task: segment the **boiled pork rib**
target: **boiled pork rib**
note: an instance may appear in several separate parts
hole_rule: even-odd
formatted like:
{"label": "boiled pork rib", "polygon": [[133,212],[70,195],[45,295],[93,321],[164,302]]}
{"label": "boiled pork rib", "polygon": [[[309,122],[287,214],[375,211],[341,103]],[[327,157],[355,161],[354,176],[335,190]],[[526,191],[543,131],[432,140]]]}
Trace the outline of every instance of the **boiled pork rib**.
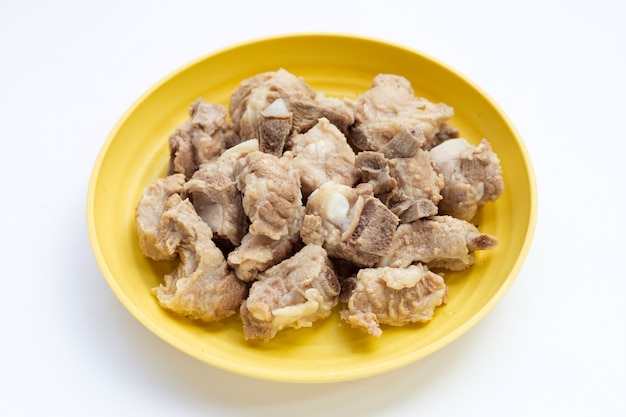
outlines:
{"label": "boiled pork rib", "polygon": [[164,209],[165,204],[171,195],[181,193],[185,180],[185,174],[179,173],[155,180],[145,188],[135,210],[135,219],[139,240],[140,249],[144,255],[154,260],[166,260],[175,258],[175,254],[167,252],[163,252],[160,247],[156,245],[159,233],[160,220]]}
{"label": "boiled pork rib", "polygon": [[293,256],[272,267],[259,275],[257,281],[251,286],[248,297],[241,305],[240,314],[243,324],[244,335],[246,339],[259,339],[267,341],[275,336],[280,331],[286,328],[310,327],[317,320],[327,318],[338,301],[340,285],[325,250],[319,245],[307,245]]}
{"label": "boiled pork rib", "polygon": [[355,122],[350,129],[353,144],[359,149],[376,151],[380,150],[399,133],[407,130],[412,131],[421,130],[424,136],[423,149],[430,149],[431,145],[437,140],[437,135],[445,122],[453,116],[453,108],[443,103],[433,103],[423,97],[416,97],[409,80],[401,76],[389,74],[379,74],[373,80],[370,88],[355,101]]}
{"label": "boiled pork rib", "polygon": [[436,171],[444,176],[445,184],[441,192],[443,199],[439,204],[440,214],[448,214],[466,220],[472,219],[479,207],[490,201],[494,201],[501,196],[504,189],[504,184],[499,159],[492,149],[488,141],[484,139],[475,147],[463,138],[448,140],[430,150],[430,156]]}
{"label": "boiled pork rib", "polygon": [[179,254],[180,262],[176,270],[165,276],[163,284],[154,289],[159,303],[165,308],[180,315],[208,322],[222,319],[236,313],[246,295],[247,285],[239,280],[228,266],[221,251],[212,240],[212,233],[210,228],[197,214],[188,199],[182,200],[178,194],[173,194],[166,202],[160,221],[159,236],[157,244],[164,253]]}
{"label": "boiled pork rib", "polygon": [[258,150],[258,142],[255,138],[228,149],[216,160],[203,164],[184,185],[183,192],[188,195],[200,217],[210,226],[215,236],[227,240],[234,246],[238,246],[247,231],[249,223],[242,205],[242,196],[237,187],[235,179],[238,161],[250,153]]}
{"label": "boiled pork rib", "polygon": [[439,267],[455,271],[464,270],[475,263],[475,251],[491,249],[496,246],[498,241],[495,236],[479,232],[477,228],[469,222],[446,215],[441,216],[435,216],[399,226],[394,235],[389,254],[380,261],[379,266],[406,267],[417,262],[426,264],[431,268]]}
{"label": "boiled pork rib", "polygon": [[394,268],[386,267],[361,269],[355,277],[351,277],[343,283],[341,297],[347,306],[341,312],[341,318],[355,328],[361,329],[374,336],[378,337],[382,335],[381,324],[396,326],[402,326],[410,323],[431,321],[435,308],[446,302],[447,288],[442,277],[430,271],[422,263],[404,268]]}
{"label": "boiled pork rib", "polygon": [[189,108],[189,119],[182,125],[176,128],[169,138],[170,156],[169,174],[183,173],[188,180],[201,164],[217,158],[224,150],[226,146],[225,141],[235,141],[225,128],[229,125],[226,121],[227,111],[223,105],[205,103],[204,99],[198,98]]}
{"label": "boiled pork rib", "polygon": [[303,195],[307,196],[326,182],[331,181],[352,187],[360,178],[360,173],[355,167],[355,153],[349,145],[345,136],[339,129],[325,118],[321,118],[314,126],[305,133],[299,134],[293,137],[290,142],[290,153],[294,155],[293,164],[300,173]]}
{"label": "boiled pork rib", "polygon": [[322,245],[328,252],[330,256],[350,261],[360,267],[376,265],[381,257],[388,255],[395,230],[399,222],[398,217],[393,213],[373,195],[372,188],[370,184],[360,184],[355,188],[328,181],[310,195],[306,207],[306,213],[300,234],[304,242]]}

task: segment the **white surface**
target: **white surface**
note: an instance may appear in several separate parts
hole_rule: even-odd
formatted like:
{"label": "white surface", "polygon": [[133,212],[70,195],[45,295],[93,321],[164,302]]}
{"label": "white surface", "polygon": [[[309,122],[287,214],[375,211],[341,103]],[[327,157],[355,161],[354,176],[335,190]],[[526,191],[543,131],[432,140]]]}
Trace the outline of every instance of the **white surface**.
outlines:
{"label": "white surface", "polygon": [[[360,2],[318,1],[311,3],[271,1],[109,1],[94,4],[77,1],[3,1],[0,5],[0,121],[2,140],[2,190],[1,221],[3,279],[0,416],[50,415],[254,416],[436,416],[507,415],[626,416],[626,317],[624,259],[624,178],[623,129],[626,63],[624,50],[626,5],[623,1],[499,1]],[[183,64],[216,49],[261,36],[310,31],[338,32],[379,38],[425,52],[460,70],[489,93],[503,108],[523,136],[534,163],[539,187],[539,217],[534,243],[523,270],[505,297],[479,324],[449,346],[419,362],[387,374],[358,381],[326,385],[291,385],[248,379],[203,364],[174,349],[140,325],[115,298],[95,264],[87,236],[85,214],[87,186],[93,163],[110,129],[126,109],[150,86]]]}

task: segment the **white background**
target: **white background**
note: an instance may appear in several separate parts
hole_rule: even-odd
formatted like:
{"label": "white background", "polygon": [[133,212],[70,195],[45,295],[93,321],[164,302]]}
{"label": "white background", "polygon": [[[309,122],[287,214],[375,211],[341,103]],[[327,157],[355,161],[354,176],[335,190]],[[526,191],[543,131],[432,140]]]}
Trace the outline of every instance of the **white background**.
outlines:
{"label": "white background", "polygon": [[[446,416],[499,415],[626,416],[626,296],[624,204],[626,61],[626,4],[622,1],[391,1],[169,1],[1,1],[0,6],[0,88],[2,284],[0,362],[0,416],[56,415],[105,416],[123,415],[180,416]],[[92,166],[103,142],[119,117],[146,89],[182,65],[215,50],[258,37],[301,32],[335,32],[379,38],[427,53],[457,69],[484,89],[508,114],[524,139],[534,164],[539,188],[539,214],[535,237],[527,261],[510,290],[486,317],[462,337],[423,360],[387,374],[351,382],[320,385],[293,385],[255,380],[221,371],[187,356],[152,334],[128,313],[109,288],[93,259],[86,228],[86,193]]]}

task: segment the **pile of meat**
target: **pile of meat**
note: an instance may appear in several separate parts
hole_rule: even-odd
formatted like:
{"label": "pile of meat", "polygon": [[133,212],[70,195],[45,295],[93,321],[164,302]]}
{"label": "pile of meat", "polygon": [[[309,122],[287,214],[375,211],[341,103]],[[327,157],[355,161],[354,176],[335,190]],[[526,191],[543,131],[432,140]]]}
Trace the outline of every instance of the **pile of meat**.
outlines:
{"label": "pile of meat", "polygon": [[257,75],[243,81],[232,94],[228,108],[199,99],[189,107],[189,119],[169,136],[170,162],[168,175],[147,186],[136,208],[136,223],[141,251],[155,261],[180,259],[178,266],[154,291],[161,306],[177,314],[208,322],[240,313],[245,339],[270,340],[282,329],[306,327],[329,316],[339,304],[341,320],[376,337],[382,334],[381,325],[397,326],[431,320],[436,308],[446,302],[447,290],[441,270],[463,271],[475,263],[475,251],[490,249],[498,243],[496,237],[481,232],[470,221],[483,204],[497,199],[503,191],[500,163],[486,139],[476,146],[461,137],[449,122],[454,109],[416,96],[407,78],[383,73],[374,78],[371,87],[356,99],[331,98],[313,90],[304,80],[282,69]]}

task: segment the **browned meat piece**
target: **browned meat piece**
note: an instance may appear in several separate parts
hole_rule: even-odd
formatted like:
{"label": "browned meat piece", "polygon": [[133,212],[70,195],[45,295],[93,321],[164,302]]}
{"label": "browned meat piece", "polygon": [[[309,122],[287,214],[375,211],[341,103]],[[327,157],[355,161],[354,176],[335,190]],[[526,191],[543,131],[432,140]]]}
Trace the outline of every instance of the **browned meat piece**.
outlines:
{"label": "browned meat piece", "polygon": [[224,149],[224,140],[225,134],[223,130],[226,121],[227,111],[225,107],[217,104],[209,104],[200,98],[195,101],[189,108],[189,118],[183,125],[178,127],[169,137],[170,155],[170,161],[169,174],[178,173],[185,173],[186,180],[190,178],[200,165],[218,157]]}
{"label": "browned meat piece", "polygon": [[408,223],[417,219],[434,215],[438,213],[437,205],[441,199],[440,191],[444,184],[444,177],[435,172],[431,163],[428,152],[418,149],[412,157],[386,159],[382,153],[369,151],[360,152],[356,159],[356,166],[363,172],[363,181],[370,183],[373,187],[375,196],[377,197],[398,216],[401,222]]}
{"label": "browned meat piece", "polygon": [[246,234],[249,222],[242,205],[242,196],[235,181],[235,173],[238,161],[250,153],[258,150],[258,143],[257,139],[252,139],[226,150],[217,160],[202,165],[184,186],[184,191],[190,198],[198,214],[211,228],[216,237],[227,239],[234,246],[240,245],[242,237]]}
{"label": "browned meat piece", "polygon": [[360,178],[360,173],[355,167],[355,155],[346,138],[336,126],[332,124],[325,118],[321,118],[317,124],[305,133],[294,136],[291,140],[290,152],[295,156],[293,160],[294,165],[299,172],[303,193],[306,197],[325,182],[331,181],[352,187]]}
{"label": "browned meat piece", "polygon": [[504,187],[500,162],[497,156],[493,151],[488,141],[484,138],[476,148],[462,137],[457,139],[450,139],[430,150],[430,157],[433,162],[435,170],[445,176],[445,185],[441,192],[443,198],[439,205],[440,213],[447,214],[466,220],[473,218],[478,208],[490,201],[495,201],[502,194]]}
{"label": "browned meat piece", "polygon": [[399,133],[407,130],[414,131],[418,129],[422,131],[426,141],[425,145],[434,140],[443,123],[453,116],[453,109],[445,104],[441,103],[433,103],[424,98],[416,97],[409,81],[405,78],[397,75],[385,74],[379,74],[374,78],[370,89],[357,99],[355,105],[355,122],[350,131],[352,142],[358,149],[379,151],[392,139]]}
{"label": "browned meat piece", "polygon": [[258,275],[258,280],[251,286],[248,297],[242,304],[240,310],[244,335],[247,340],[255,339],[270,340],[280,331],[287,328],[311,327],[315,321],[329,317],[333,308],[337,305],[340,285],[325,251],[322,247],[315,245],[307,245],[292,257]]}
{"label": "browned meat piece", "polygon": [[229,268],[221,252],[212,240],[212,232],[208,225],[198,216],[189,200],[182,200],[178,194],[173,194],[166,202],[160,222],[159,236],[157,245],[161,246],[163,253],[178,254],[181,262],[175,271],[165,276],[164,283],[153,290],[160,304],[165,308],[179,315],[208,322],[222,319],[236,313],[247,292],[247,285],[239,280]]}
{"label": "browned meat piece", "polygon": [[396,326],[402,326],[410,323],[431,321],[435,308],[446,302],[447,288],[442,277],[430,271],[422,263],[404,268],[392,268],[386,267],[361,269],[355,277],[350,278],[343,283],[341,297],[347,305],[341,312],[341,318],[355,328],[361,329],[374,336],[378,337],[382,336],[381,324]]}
{"label": "browned meat piece", "polygon": [[290,97],[314,99],[316,92],[301,79],[281,68],[277,71],[267,72],[252,77],[243,81],[232,94],[229,106],[229,113],[235,129],[243,140],[255,138],[260,139],[260,149],[277,156],[281,154],[284,143],[291,130],[292,119],[293,115],[288,106]]}
{"label": "browned meat piece", "polygon": [[135,219],[139,240],[139,244],[143,254],[148,257],[154,260],[160,260],[173,259],[174,254],[162,252],[160,248],[156,244],[158,238],[160,221],[165,203],[172,194],[177,194],[181,192],[185,181],[185,174],[174,174],[164,178],[157,179],[145,188],[136,208],[135,215]]}
{"label": "browned meat piece", "polygon": [[304,242],[321,245],[325,248],[330,256],[351,261],[358,266],[373,266],[384,256],[389,254],[390,245],[399,220],[388,208],[372,195],[372,187],[368,184],[361,184],[354,188],[332,182],[327,182],[312,193],[308,200],[301,235]]}
{"label": "browned meat piece", "polygon": [[349,128],[354,122],[354,104],[352,100],[327,97],[321,93],[318,93],[313,100],[308,97],[289,97],[289,108],[293,114],[292,129],[291,135],[305,132],[317,124],[319,119],[324,118],[328,120],[340,130],[345,135],[349,133]]}
{"label": "browned meat piece", "polygon": [[247,282],[253,281],[259,273],[278,263],[292,255],[295,247],[299,240],[297,232],[295,236],[289,236],[278,240],[274,240],[262,235],[254,235],[249,233],[244,236],[239,246],[228,255],[228,262],[240,280]]}
{"label": "browned meat piece", "polygon": [[236,179],[238,188],[243,194],[243,209],[251,221],[249,232],[254,235],[264,235],[275,241],[298,233],[304,213],[299,172],[294,168],[292,158],[287,156],[280,158],[273,155],[261,152],[252,152],[240,161],[241,169]]}
{"label": "browned meat piece", "polygon": [[465,269],[475,263],[475,251],[490,249],[497,245],[497,238],[493,236],[479,232],[477,228],[469,222],[445,215],[416,221],[412,223],[399,225],[395,233],[389,255],[383,258],[379,264],[380,266],[405,267],[417,262],[425,263],[432,268],[438,267],[456,271]]}

